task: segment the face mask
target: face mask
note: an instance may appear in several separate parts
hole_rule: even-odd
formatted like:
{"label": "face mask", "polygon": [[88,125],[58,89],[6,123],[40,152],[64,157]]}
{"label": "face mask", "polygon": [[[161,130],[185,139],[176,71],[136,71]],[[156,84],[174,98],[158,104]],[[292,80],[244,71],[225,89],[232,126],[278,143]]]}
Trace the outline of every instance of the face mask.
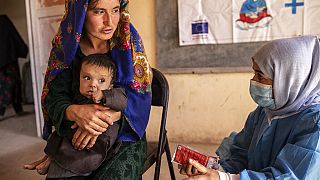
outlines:
{"label": "face mask", "polygon": [[274,109],[275,107],[275,103],[273,98],[272,97],[272,85],[267,85],[251,80],[250,83],[250,94],[252,98],[259,106],[271,109]]}

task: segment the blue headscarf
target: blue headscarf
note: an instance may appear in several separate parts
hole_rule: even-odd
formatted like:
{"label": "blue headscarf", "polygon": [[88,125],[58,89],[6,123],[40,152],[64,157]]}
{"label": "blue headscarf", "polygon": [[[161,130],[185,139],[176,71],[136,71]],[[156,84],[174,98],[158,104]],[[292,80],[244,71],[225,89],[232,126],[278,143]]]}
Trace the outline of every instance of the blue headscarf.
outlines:
{"label": "blue headscarf", "polygon": [[[132,129],[136,135],[128,132],[128,133],[119,134],[119,139],[127,141],[135,141],[143,136],[148,122],[151,106],[151,87],[152,75],[151,68],[148,63],[142,41],[136,30],[130,22],[130,16],[128,10],[128,0],[120,0],[120,18],[118,26],[113,36],[109,41],[112,57],[115,62],[117,67],[118,77],[116,84],[124,88],[125,88],[128,99],[128,105],[124,112],[125,117],[127,117],[130,127],[126,127]],[[45,139],[51,132],[51,128],[48,128],[51,124],[45,104],[45,99],[50,89],[50,84],[54,78],[64,70],[71,67],[73,61],[80,41],[89,0],[66,0],[65,7],[65,14],[62,20],[57,34],[52,41],[52,48],[45,77],[45,80],[42,95],[42,108],[45,120],[44,135]]]}

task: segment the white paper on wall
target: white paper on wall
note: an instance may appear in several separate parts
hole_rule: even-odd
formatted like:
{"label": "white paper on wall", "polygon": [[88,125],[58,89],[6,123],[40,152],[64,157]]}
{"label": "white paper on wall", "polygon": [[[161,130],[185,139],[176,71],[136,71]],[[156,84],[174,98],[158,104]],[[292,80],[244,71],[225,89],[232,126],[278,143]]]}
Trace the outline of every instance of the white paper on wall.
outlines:
{"label": "white paper on wall", "polygon": [[179,39],[180,45],[205,44],[211,44],[232,43],[245,42],[264,41],[282,38],[291,37],[302,35],[320,35],[320,29],[318,26],[320,23],[320,0],[178,0],[179,32]]}

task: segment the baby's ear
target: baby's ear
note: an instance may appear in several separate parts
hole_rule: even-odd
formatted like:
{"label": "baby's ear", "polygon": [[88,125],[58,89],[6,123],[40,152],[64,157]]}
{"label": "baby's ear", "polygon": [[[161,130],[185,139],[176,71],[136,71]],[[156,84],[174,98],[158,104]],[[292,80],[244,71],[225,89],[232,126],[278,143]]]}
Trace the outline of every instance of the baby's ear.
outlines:
{"label": "baby's ear", "polygon": [[109,90],[113,88],[113,84],[111,84],[109,88]]}

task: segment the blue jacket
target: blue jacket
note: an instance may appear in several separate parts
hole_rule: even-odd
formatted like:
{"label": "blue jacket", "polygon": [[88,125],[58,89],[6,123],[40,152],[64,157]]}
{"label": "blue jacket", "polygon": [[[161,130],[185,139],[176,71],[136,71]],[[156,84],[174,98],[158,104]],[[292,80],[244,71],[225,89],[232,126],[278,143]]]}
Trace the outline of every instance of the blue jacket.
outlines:
{"label": "blue jacket", "polygon": [[314,105],[297,114],[285,118],[272,120],[270,124],[268,123],[264,109],[265,108],[259,107],[250,114],[242,131],[235,136],[234,142],[231,147],[231,157],[220,162],[225,171],[231,173],[240,173],[240,179],[320,179],[320,146],[319,142],[320,130],[320,105]]}

